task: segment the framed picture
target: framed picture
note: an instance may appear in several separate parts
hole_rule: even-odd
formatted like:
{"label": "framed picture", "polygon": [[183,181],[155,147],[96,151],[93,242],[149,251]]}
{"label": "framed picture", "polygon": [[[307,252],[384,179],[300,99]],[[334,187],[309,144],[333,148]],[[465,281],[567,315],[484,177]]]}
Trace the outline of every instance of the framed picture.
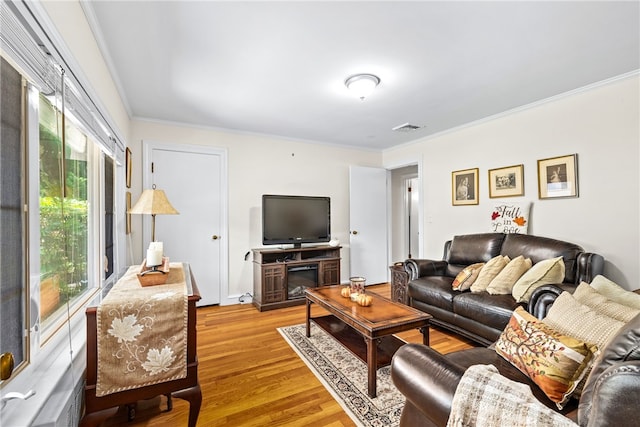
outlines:
{"label": "framed picture", "polygon": [[489,197],[493,198],[519,196],[524,196],[523,173],[523,164],[506,167],[493,169],[488,170],[489,186]]}
{"label": "framed picture", "polygon": [[537,161],[538,167],[538,177],[539,199],[574,197],[578,197],[578,179],[577,154],[544,159]]}
{"label": "framed picture", "polygon": [[476,205],[479,203],[478,192],[478,168],[461,170],[452,172],[452,203],[454,206],[461,205]]}
{"label": "framed picture", "polygon": [[132,162],[132,153],[130,149],[126,147],[126,161],[125,165],[126,171],[126,187],[131,189]]}
{"label": "framed picture", "polygon": [[126,194],[126,234],[130,234],[131,232],[131,215],[129,212],[131,208],[131,192],[127,191]]}

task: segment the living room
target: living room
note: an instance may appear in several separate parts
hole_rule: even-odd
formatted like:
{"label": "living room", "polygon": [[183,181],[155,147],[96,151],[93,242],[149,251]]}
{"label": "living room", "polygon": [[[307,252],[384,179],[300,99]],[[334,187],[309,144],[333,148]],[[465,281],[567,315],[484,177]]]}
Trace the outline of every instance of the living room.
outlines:
{"label": "living room", "polygon": [[[259,215],[261,196],[270,193],[326,195],[332,200],[332,235],[346,246],[350,236],[349,213],[349,166],[367,166],[391,170],[408,165],[417,165],[420,171],[422,215],[423,249],[419,257],[437,259],[442,258],[442,243],[456,235],[489,231],[489,216],[495,200],[489,198],[488,169],[523,164],[524,195],[514,200],[531,203],[528,233],[570,241],[602,255],[606,261],[604,275],[629,290],[636,290],[640,267],[640,175],[637,165],[640,158],[640,77],[638,68],[521,106],[426,137],[385,149],[370,149],[332,144],[310,143],[300,139],[132,118],[118,95],[118,88],[101,53],[80,2],[43,2],[37,7],[65,45],[62,50],[71,54],[116,129],[132,153],[131,193],[135,199],[143,190],[143,144],[148,141],[214,147],[226,150],[228,187],[227,276],[221,288],[222,305],[235,303],[240,296],[252,291],[252,260],[244,258],[247,251],[262,245]],[[541,200],[538,196],[537,160],[577,153],[579,197]],[[471,168],[479,169],[479,204],[468,206],[452,206],[452,172]],[[142,261],[145,248],[142,238],[143,218],[134,215],[125,251],[118,254],[125,265]],[[350,255],[347,246],[342,253],[341,282],[348,283]],[[391,253],[388,262],[403,261],[403,254]],[[22,388],[14,390],[10,381],[2,391],[27,391]]]}

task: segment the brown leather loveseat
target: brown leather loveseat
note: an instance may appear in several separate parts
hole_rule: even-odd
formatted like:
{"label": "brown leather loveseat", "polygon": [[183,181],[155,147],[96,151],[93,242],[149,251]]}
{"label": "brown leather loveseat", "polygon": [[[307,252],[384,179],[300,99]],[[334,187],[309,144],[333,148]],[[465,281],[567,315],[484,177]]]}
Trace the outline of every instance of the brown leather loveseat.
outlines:
{"label": "brown leather loveseat", "polygon": [[[399,349],[393,358],[391,372],[393,382],[406,399],[399,426],[446,426],[451,410],[451,404],[458,385],[467,368],[473,365],[484,364],[494,365],[501,375],[517,382],[529,385],[538,401],[568,417],[582,427],[613,427],[638,426],[640,417],[638,398],[640,394],[640,314],[623,327],[600,353],[586,382],[579,401],[573,399],[559,412],[553,402],[525,375],[490,348],[480,347],[442,355],[428,346],[413,344],[408,344]],[[544,310],[536,305],[548,305],[551,294],[545,289],[537,289],[530,300],[531,311]]]}
{"label": "brown leather loveseat", "polygon": [[[586,252],[579,245],[550,238],[519,234],[483,233],[456,236],[444,244],[444,255],[442,260],[408,259],[404,263],[409,279],[407,292],[410,306],[433,315],[432,324],[446,328],[486,346],[496,341],[507,324],[514,309],[520,304],[527,310],[527,303],[517,303],[512,295],[492,295],[486,292],[460,292],[452,289],[452,284],[457,275],[466,267],[475,263],[487,262],[498,255],[508,256],[512,259],[521,255],[530,259],[534,265],[543,260],[563,256],[565,268],[564,282],[549,287],[550,291],[547,295],[553,297],[563,290],[573,291],[582,281],[590,283],[595,276],[603,272],[604,258],[598,254]],[[531,312],[538,317],[543,317],[545,313]],[[542,303],[539,309],[544,310],[546,306]]]}

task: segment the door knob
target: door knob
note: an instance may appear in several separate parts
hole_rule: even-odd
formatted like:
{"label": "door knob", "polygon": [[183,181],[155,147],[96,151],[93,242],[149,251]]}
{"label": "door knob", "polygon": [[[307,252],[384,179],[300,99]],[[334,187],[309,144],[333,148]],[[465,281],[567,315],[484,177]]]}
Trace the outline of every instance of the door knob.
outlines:
{"label": "door knob", "polygon": [[218,240],[220,237],[217,235],[213,235],[212,238],[214,240]]}
{"label": "door knob", "polygon": [[358,233],[358,231],[354,230],[351,232],[353,235],[357,235]]}

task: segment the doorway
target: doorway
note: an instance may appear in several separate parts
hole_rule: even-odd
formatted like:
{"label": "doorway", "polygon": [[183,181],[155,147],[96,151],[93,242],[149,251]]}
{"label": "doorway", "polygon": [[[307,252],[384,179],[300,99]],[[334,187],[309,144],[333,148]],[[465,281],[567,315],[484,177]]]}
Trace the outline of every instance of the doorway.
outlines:
{"label": "doorway", "polygon": [[416,164],[391,170],[391,253],[393,262],[402,261],[408,258],[420,258],[421,251],[420,200],[419,170]]}
{"label": "doorway", "polygon": [[[180,144],[162,144],[144,141],[143,160],[144,167],[143,188],[152,188],[153,186],[164,191],[171,203],[179,213],[178,215],[157,215],[156,220],[156,240],[163,242],[164,252],[171,262],[188,262],[193,272],[201,297],[198,306],[214,305],[220,304],[223,291],[222,284],[227,282],[227,243],[226,151],[203,146],[187,146]],[[151,239],[149,218],[143,218],[143,248],[147,247]]]}

